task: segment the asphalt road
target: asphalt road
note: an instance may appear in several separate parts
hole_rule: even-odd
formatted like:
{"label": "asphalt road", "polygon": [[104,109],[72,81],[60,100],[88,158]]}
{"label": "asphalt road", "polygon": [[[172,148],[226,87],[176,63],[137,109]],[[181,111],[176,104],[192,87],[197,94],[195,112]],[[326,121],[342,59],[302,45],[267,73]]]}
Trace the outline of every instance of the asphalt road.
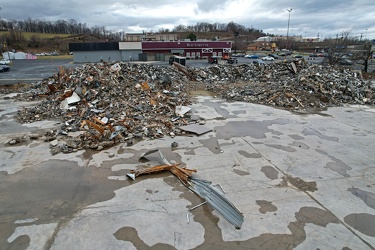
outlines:
{"label": "asphalt road", "polygon": [[19,83],[29,83],[36,82],[49,77],[58,72],[60,66],[68,68],[75,67],[80,64],[74,64],[72,60],[65,60],[59,59],[61,60],[13,60],[10,66],[11,68],[9,72],[4,72],[0,73],[0,85],[14,84]]}

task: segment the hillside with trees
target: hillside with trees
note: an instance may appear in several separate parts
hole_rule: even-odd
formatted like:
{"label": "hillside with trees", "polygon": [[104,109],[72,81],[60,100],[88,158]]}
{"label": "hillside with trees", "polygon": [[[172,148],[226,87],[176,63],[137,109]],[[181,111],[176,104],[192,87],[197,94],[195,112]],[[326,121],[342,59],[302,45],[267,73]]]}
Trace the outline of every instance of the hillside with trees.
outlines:
{"label": "hillside with trees", "polygon": [[[86,23],[80,23],[73,19],[67,20],[57,20],[55,22],[29,18],[25,20],[0,20],[0,41],[2,41],[2,50],[20,50],[35,53],[46,51],[57,51],[63,54],[68,53],[68,44],[76,42],[112,42],[123,41],[126,33],[122,31],[109,31],[103,26],[88,27]],[[263,31],[252,27],[249,28],[233,22],[226,23],[213,23],[201,22],[194,25],[177,25],[172,30],[160,28],[157,32],[149,31],[156,33],[178,33],[181,39],[185,39],[192,35],[196,39],[219,40],[237,40],[238,48],[246,46],[247,42],[255,39],[260,36],[271,35],[263,33]]]}

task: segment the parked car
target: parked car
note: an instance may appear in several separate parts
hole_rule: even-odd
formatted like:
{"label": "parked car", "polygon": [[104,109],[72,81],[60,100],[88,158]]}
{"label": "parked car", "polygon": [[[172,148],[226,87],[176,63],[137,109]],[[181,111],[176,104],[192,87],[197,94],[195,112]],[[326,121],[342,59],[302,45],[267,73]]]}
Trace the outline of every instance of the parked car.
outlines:
{"label": "parked car", "polygon": [[294,58],[300,58],[298,59],[303,58],[303,56],[299,54],[297,54],[292,57]]}
{"label": "parked car", "polygon": [[261,59],[264,61],[274,61],[275,60],[274,57],[268,56],[264,57]]}
{"label": "parked car", "polygon": [[259,55],[251,54],[253,55],[245,55],[246,58],[253,59],[259,59]]}
{"label": "parked car", "polygon": [[255,61],[254,59],[252,63],[258,65],[263,65],[266,63],[264,61],[260,59],[256,59]]}
{"label": "parked car", "polygon": [[0,72],[6,72],[10,70],[10,67],[6,65],[0,65]]}
{"label": "parked car", "polygon": [[0,61],[0,65],[7,65],[11,64],[11,61],[7,59],[1,59]]}
{"label": "parked car", "polygon": [[282,52],[283,53],[279,53],[278,56],[286,56],[286,53]]}
{"label": "parked car", "polygon": [[231,57],[227,59],[227,63],[230,64],[238,63],[238,62],[237,58]]}
{"label": "parked car", "polygon": [[215,56],[212,56],[208,57],[208,63],[213,64],[217,64],[219,60],[219,57]]}
{"label": "parked car", "polygon": [[231,57],[228,55],[224,55],[220,58],[223,60],[227,60]]}
{"label": "parked car", "polygon": [[338,64],[343,65],[353,65],[353,61],[352,61],[348,59],[347,59],[343,58],[345,59],[340,59],[338,62]]}
{"label": "parked car", "polygon": [[312,58],[318,57],[318,55],[316,54],[310,54],[309,57]]}
{"label": "parked car", "polygon": [[268,56],[275,58],[273,59],[278,59],[279,58],[278,55],[274,54],[268,54]]}

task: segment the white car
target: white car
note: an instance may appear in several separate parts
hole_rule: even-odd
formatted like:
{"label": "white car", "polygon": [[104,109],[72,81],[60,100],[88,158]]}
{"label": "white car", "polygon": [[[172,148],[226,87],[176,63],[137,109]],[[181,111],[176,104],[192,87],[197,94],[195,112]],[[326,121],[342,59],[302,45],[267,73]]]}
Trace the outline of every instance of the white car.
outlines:
{"label": "white car", "polygon": [[265,56],[267,57],[263,57],[262,60],[267,61],[274,61],[274,58],[270,56]]}
{"label": "white car", "polygon": [[1,59],[0,61],[0,65],[7,65],[11,64],[11,61],[7,59]]}

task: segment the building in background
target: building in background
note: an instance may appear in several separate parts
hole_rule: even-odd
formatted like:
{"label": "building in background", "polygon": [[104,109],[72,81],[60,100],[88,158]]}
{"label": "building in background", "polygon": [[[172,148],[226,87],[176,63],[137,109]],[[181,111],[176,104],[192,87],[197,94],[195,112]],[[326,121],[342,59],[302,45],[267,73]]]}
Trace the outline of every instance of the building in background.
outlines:
{"label": "building in background", "polygon": [[105,43],[69,43],[69,49],[73,54],[73,58],[74,62],[79,63],[105,61],[167,61],[170,56],[174,55],[183,56],[189,59],[205,59],[211,56],[230,56],[232,45],[232,41],[140,41],[136,42],[127,42]]}
{"label": "building in background", "polygon": [[142,32],[144,33],[127,33],[125,36],[125,41],[128,42],[132,42],[151,41],[178,41],[180,38],[178,34],[168,33],[157,33],[155,34],[151,32],[146,32],[148,33]]}

